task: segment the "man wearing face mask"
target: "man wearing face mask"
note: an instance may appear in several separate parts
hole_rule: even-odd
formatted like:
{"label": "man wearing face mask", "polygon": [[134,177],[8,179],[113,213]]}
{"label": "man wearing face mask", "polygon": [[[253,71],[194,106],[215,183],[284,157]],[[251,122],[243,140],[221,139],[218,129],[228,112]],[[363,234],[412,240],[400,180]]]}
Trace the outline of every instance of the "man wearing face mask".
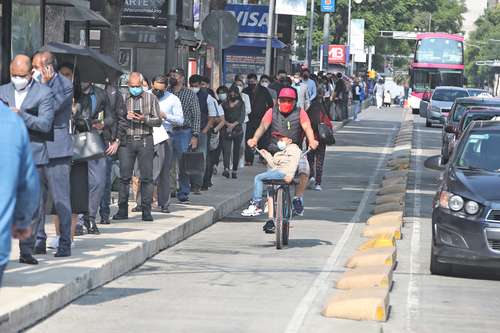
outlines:
{"label": "man wearing face mask", "polygon": [[[245,141],[253,137],[264,115],[268,109],[273,107],[274,103],[272,97],[267,88],[257,84],[257,75],[252,73],[247,75],[248,86],[242,91],[250,97],[251,105],[251,112],[249,115],[249,121],[247,125],[245,136]],[[254,151],[248,147],[245,148],[245,165],[249,166],[253,164],[254,160]],[[264,143],[260,143],[258,147],[263,148],[267,147],[264,139]]]}
{"label": "man wearing face mask", "polygon": [[[71,255],[71,217],[70,184],[71,156],[73,152],[72,139],[69,132],[69,125],[72,112],[73,87],[72,82],[57,73],[56,60],[53,54],[49,52],[38,52],[33,57],[32,63],[33,67],[33,79],[51,88],[54,95],[53,105],[55,110],[54,127],[54,142],[47,142],[49,162],[46,168],[47,180],[44,193],[51,195],[54,207],[58,217],[55,221],[59,235],[53,245],[57,250],[56,257],[65,257]],[[47,236],[45,232],[45,215],[39,226],[34,254],[46,254],[46,244]],[[47,201],[47,197],[43,200]]]}
{"label": "man wearing face mask", "polygon": [[119,129],[120,147],[118,152],[120,163],[120,189],[119,194],[118,211],[113,218],[115,220],[123,220],[128,219],[128,200],[131,180],[135,162],[138,161],[141,185],[141,198],[142,220],[152,222],[151,208],[153,192],[153,160],[154,154],[153,127],[157,127],[161,126],[163,121],[157,97],[153,94],[144,91],[142,85],[142,75],[136,71],[129,74],[128,83],[128,91],[125,95],[125,106],[122,112],[119,116]]}
{"label": "man wearing face mask", "polygon": [[[177,68],[170,71],[169,76],[169,91],[178,97],[181,102],[184,115],[184,125],[173,127],[172,145],[173,143],[174,158],[177,162],[180,161],[182,154],[190,149],[195,151],[198,147],[201,128],[201,114],[198,96],[195,92],[189,89],[184,86],[185,74],[183,68]],[[177,198],[181,203],[189,202],[190,186],[190,181],[188,176],[183,168],[179,168],[179,190],[177,194]]]}
{"label": "man wearing face mask", "polygon": [[[81,95],[77,101],[80,106],[80,108],[74,117],[76,128],[79,132],[92,131],[100,134],[107,148],[106,154],[110,156],[114,155],[118,151],[119,143],[117,136],[117,129],[118,123],[116,115],[111,106],[107,93],[102,89],[95,86],[90,82],[82,80],[81,85]],[[104,157],[99,159],[88,161],[89,208],[88,215],[85,215],[84,220],[89,234],[100,234],[96,222],[97,213],[104,195],[106,182],[106,158]]]}
{"label": "man wearing face mask", "polygon": [[309,96],[308,88],[306,83],[302,82],[301,76],[298,72],[294,74],[294,75],[292,87],[297,91],[298,97],[297,103],[297,107],[302,108],[305,110],[308,110],[311,102]]}
{"label": "man wearing face mask", "polygon": [[[301,148],[304,135],[305,134],[309,144],[309,149],[316,150],[319,144],[314,135],[310,120],[304,109],[298,108],[296,104],[297,98],[297,92],[292,88],[283,88],[278,98],[278,105],[272,108],[267,111],[254,135],[247,143],[250,148],[256,147],[263,135],[269,129],[271,130],[272,140],[267,150],[271,152],[276,152],[279,138],[283,136],[289,138],[297,145]],[[303,197],[309,178],[310,171],[308,162],[305,156],[300,160],[298,169],[299,179],[299,183],[296,188],[293,204],[294,215],[303,215],[304,208],[303,205]]]}
{"label": "man wearing face mask", "polygon": [[163,120],[163,126],[167,131],[170,138],[160,145],[164,148],[164,157],[157,182],[158,202],[158,207],[162,213],[169,213],[169,204],[171,192],[170,189],[170,175],[173,157],[172,139],[174,126],[182,126],[184,122],[184,117],[181,103],[178,97],[166,90],[168,78],[162,74],[153,79],[153,86],[152,93],[159,99],[160,115]]}
{"label": "man wearing face mask", "polygon": [[316,98],[317,91],[316,82],[310,78],[311,75],[308,69],[304,69],[302,72],[302,82],[304,82],[307,86],[309,96],[309,100],[312,101]]}
{"label": "man wearing face mask", "polygon": [[270,88],[274,90],[278,96],[282,88],[286,87],[288,86],[287,77],[287,72],[284,70],[282,69],[278,71],[277,79],[270,85]]}
{"label": "man wearing face mask", "polygon": [[[0,98],[6,102],[12,111],[18,114],[24,121],[29,133],[32,153],[42,184],[47,182],[47,176],[46,167],[49,162],[49,157],[47,147],[47,141],[54,141],[53,123],[55,111],[53,106],[54,98],[52,91],[50,88],[32,79],[32,66],[30,58],[25,55],[17,55],[11,62],[10,67],[11,83],[0,86]],[[38,261],[33,256],[37,230],[39,225],[45,215],[43,185],[37,212],[32,220],[31,227],[32,232],[29,238],[20,242],[20,263],[35,265]]]}

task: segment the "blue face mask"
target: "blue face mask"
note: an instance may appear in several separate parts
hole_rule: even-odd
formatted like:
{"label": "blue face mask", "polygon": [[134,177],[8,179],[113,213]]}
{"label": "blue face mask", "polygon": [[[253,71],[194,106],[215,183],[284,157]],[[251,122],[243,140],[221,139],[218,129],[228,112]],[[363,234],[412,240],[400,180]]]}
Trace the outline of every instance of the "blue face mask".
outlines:
{"label": "blue face mask", "polygon": [[143,90],[143,88],[141,87],[129,87],[129,91],[132,96],[138,96],[142,94]]}

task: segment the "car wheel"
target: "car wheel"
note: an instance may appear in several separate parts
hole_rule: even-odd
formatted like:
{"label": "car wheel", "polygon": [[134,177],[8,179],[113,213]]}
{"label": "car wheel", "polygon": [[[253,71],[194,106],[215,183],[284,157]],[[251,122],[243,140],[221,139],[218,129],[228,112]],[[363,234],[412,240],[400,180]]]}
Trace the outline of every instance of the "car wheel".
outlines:
{"label": "car wheel", "polygon": [[419,114],[419,109],[412,109],[412,114],[417,115],[415,114]]}
{"label": "car wheel", "polygon": [[430,271],[432,275],[448,275],[452,272],[452,268],[450,264],[446,264],[438,262],[437,258],[438,257],[431,253]]}

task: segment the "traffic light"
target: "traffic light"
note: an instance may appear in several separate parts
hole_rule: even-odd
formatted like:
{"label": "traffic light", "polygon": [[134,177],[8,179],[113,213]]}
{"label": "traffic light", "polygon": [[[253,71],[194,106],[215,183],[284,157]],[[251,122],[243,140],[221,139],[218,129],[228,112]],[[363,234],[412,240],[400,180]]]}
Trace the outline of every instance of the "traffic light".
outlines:
{"label": "traffic light", "polygon": [[366,73],[368,74],[368,78],[371,79],[376,79],[377,76],[377,72],[374,70],[370,70]]}

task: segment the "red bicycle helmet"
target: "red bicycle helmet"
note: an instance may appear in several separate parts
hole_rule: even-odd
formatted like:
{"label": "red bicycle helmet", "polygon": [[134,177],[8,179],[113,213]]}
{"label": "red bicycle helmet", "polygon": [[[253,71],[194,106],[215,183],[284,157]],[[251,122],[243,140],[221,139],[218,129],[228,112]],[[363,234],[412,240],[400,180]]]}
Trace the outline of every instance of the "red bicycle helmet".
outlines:
{"label": "red bicycle helmet", "polygon": [[291,88],[282,88],[280,91],[278,98],[286,98],[290,99],[297,100],[297,95],[295,89]]}

